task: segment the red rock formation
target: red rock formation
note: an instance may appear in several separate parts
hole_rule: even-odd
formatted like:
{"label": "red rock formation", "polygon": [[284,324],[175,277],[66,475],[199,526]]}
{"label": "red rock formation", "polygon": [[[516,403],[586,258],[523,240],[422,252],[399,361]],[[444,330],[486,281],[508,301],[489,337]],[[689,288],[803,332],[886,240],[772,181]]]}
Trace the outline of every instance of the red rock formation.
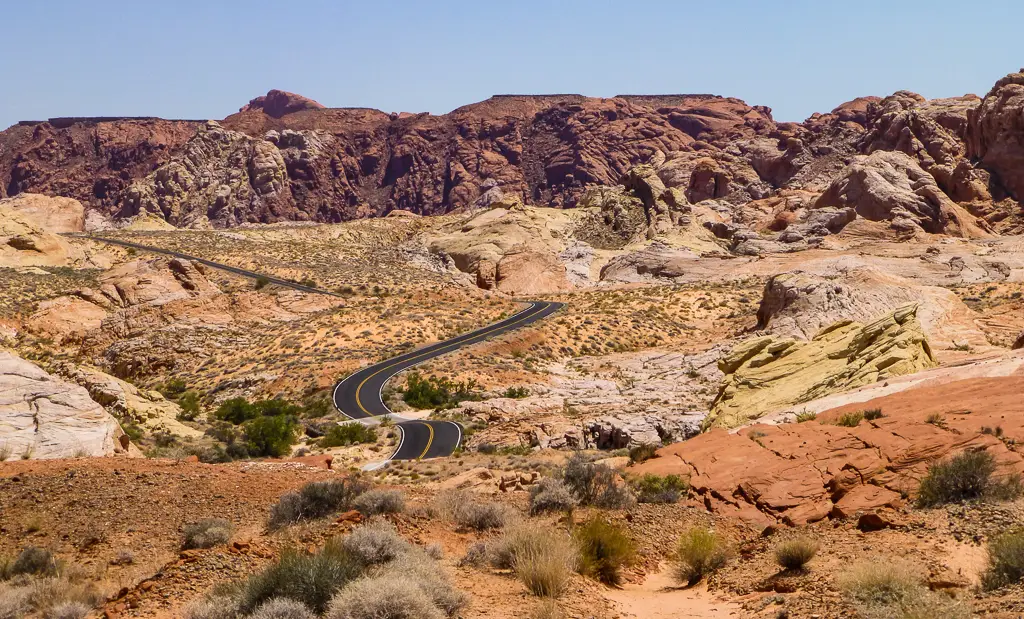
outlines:
{"label": "red rock formation", "polygon": [[261,110],[268,115],[275,118],[279,118],[287,114],[309,109],[324,109],[323,105],[311,99],[289,92],[273,89],[265,95],[254,98],[247,105],[242,107],[239,111],[244,112],[252,110]]}

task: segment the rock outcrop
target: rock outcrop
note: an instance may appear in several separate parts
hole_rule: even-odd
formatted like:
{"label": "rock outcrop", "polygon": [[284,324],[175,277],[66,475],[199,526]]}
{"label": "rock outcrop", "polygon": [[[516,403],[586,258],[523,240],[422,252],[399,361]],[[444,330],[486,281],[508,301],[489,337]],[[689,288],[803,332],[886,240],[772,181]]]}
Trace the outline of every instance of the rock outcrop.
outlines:
{"label": "rock outcrop", "polygon": [[87,456],[105,456],[127,453],[130,443],[115,419],[96,402],[91,399],[87,390],[50,375],[35,365],[7,351],[0,351],[0,448],[8,457],[23,458],[53,458]]}
{"label": "rock outcrop", "polygon": [[[916,494],[918,483],[930,464],[965,450],[986,449],[996,457],[999,477],[1024,471],[1024,461],[998,438],[980,431],[982,427],[1003,427],[1005,442],[1019,441],[1024,434],[1019,393],[1024,384],[1020,376],[929,381],[916,388],[822,413],[815,421],[777,425],[754,425],[734,434],[717,428],[687,441],[660,449],[657,457],[631,469],[632,473],[677,474],[689,477],[691,488],[710,510],[722,515],[732,515],[762,526],[784,522],[795,526],[826,519],[858,518],[858,523],[876,516],[882,520]],[[835,425],[835,420],[844,413],[867,409],[879,408],[884,416],[852,428]],[[939,415],[943,424],[928,421]]]}
{"label": "rock outcrop", "polygon": [[238,112],[245,112],[255,110],[260,110],[274,118],[279,118],[285,115],[305,110],[324,109],[323,105],[311,99],[293,93],[272,89],[266,94],[253,99]]}
{"label": "rock outcrop", "polygon": [[932,352],[917,316],[917,305],[909,305],[866,324],[845,320],[824,328],[808,341],[769,335],[750,339],[738,345],[718,363],[725,377],[708,417],[708,426],[733,428],[756,419],[767,412],[809,401],[826,395],[872,383],[889,377],[912,373],[936,365]]}
{"label": "rock outcrop", "polygon": [[0,208],[10,209],[25,220],[48,232],[57,234],[83,232],[85,228],[85,209],[79,201],[71,198],[51,197],[43,195],[28,193],[23,193],[11,198],[0,200]]}
{"label": "rock outcrop", "polygon": [[187,426],[176,420],[182,409],[176,404],[168,400],[158,392],[141,390],[131,384],[91,367],[66,364],[58,370],[60,374],[72,382],[85,388],[93,400],[101,405],[121,420],[130,420],[145,428],[150,432],[165,432],[178,436],[194,438],[202,437],[203,433]]}
{"label": "rock outcrop", "polygon": [[999,185],[1018,201],[1024,199],[1024,70],[1000,78],[978,106],[969,113],[968,152],[970,157],[978,159],[982,167],[994,174]]}
{"label": "rock outcrop", "polygon": [[860,216],[872,221],[887,221],[898,232],[910,234],[920,231],[936,234],[942,233],[973,238],[988,235],[981,222],[954,203],[939,187],[934,178],[905,153],[891,151],[877,151],[869,155],[857,157],[829,187],[827,191],[816,201],[815,207],[851,207]]}
{"label": "rock outcrop", "polygon": [[58,232],[80,231],[84,223],[84,213],[78,201],[59,198],[53,199],[43,196],[24,194],[12,199],[0,200],[0,266],[13,267],[36,266],[72,266],[83,262],[86,257],[84,251],[59,235]]}
{"label": "rock outcrop", "polygon": [[942,287],[921,285],[896,275],[887,273],[851,257],[845,257],[811,268],[772,275],[766,284],[758,312],[756,329],[770,332],[777,335],[808,339],[837,320],[850,320],[864,323],[911,303],[918,304],[917,316],[924,332],[933,346],[949,348],[969,345],[974,347],[987,345],[986,336],[973,324],[977,316],[954,292]]}

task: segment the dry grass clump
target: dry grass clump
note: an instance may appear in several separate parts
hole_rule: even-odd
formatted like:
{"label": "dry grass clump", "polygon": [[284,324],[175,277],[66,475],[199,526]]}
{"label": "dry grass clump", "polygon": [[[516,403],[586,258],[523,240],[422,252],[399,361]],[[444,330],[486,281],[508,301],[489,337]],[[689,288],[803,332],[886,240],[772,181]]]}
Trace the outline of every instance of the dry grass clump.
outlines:
{"label": "dry grass clump", "polygon": [[997,536],[990,540],[987,546],[988,556],[988,566],[982,578],[982,584],[984,588],[989,590],[1016,583],[1024,580],[1024,529],[1016,529]]}
{"label": "dry grass clump", "polygon": [[943,594],[929,591],[912,567],[899,561],[879,560],[858,564],[839,577],[838,582],[843,593],[857,608],[859,613],[866,619],[967,619],[971,616],[970,606]]}
{"label": "dry grass clump", "polygon": [[684,533],[678,542],[676,552],[677,556],[676,575],[679,581],[692,585],[724,566],[729,558],[729,552],[726,546],[715,532],[706,528],[695,527]]}
{"label": "dry grass clump", "polygon": [[310,482],[297,491],[284,494],[271,509],[269,524],[271,528],[278,528],[298,522],[322,518],[344,510],[351,509],[354,499],[369,489],[369,484],[357,478],[331,480]]}
{"label": "dry grass clump", "polygon": [[315,619],[315,616],[306,605],[298,601],[287,598],[274,598],[260,605],[249,617],[249,619]]}
{"label": "dry grass clump", "polygon": [[182,615],[184,619],[236,619],[240,614],[238,599],[229,595],[220,594],[197,599],[188,604],[184,609]]}
{"label": "dry grass clump", "polygon": [[[285,550],[278,561],[236,586],[235,598],[237,602],[236,606],[240,614],[250,614],[265,603],[276,598],[288,598],[302,603],[317,614],[324,612],[333,596],[342,586],[358,577],[363,571],[362,564],[348,553],[336,540],[331,540],[320,553],[311,554],[294,550]],[[215,609],[204,609],[215,613],[210,617],[196,615],[193,619],[219,619]]]}
{"label": "dry grass clump", "polygon": [[564,616],[555,599],[544,599],[538,606],[537,605],[529,615],[530,619],[562,619]]}
{"label": "dry grass clump", "polygon": [[92,610],[92,606],[79,601],[66,601],[55,605],[48,610],[45,615],[46,619],[84,619]]}
{"label": "dry grass clump", "polygon": [[228,543],[233,533],[233,526],[231,522],[225,519],[215,518],[201,520],[197,523],[185,526],[184,531],[183,549],[191,549],[210,548],[214,546]]}
{"label": "dry grass clump", "polygon": [[815,556],[819,548],[818,542],[812,539],[804,537],[799,537],[780,543],[775,550],[775,558],[779,566],[787,570],[798,570],[803,569],[808,562]]}
{"label": "dry grass clump", "polygon": [[579,561],[578,551],[570,537],[559,531],[548,529],[541,529],[522,525],[508,529],[491,547],[492,562],[498,567],[511,568],[534,595],[545,597],[557,597],[565,590]]}
{"label": "dry grass clump", "polygon": [[622,528],[598,516],[574,530],[573,535],[580,553],[580,573],[595,578],[607,584],[618,585],[622,582],[622,568],[630,565],[636,560],[636,551],[635,544]]}
{"label": "dry grass clump", "polygon": [[428,595],[412,580],[400,574],[393,575],[370,577],[357,580],[348,586],[333,600],[330,608],[326,614],[324,619],[443,619],[446,615],[434,605]]}
{"label": "dry grass clump", "polygon": [[502,528],[517,519],[518,514],[514,509],[501,503],[490,501],[482,501],[478,496],[471,492],[463,490],[451,490],[440,493],[435,499],[432,506],[433,512],[437,517],[457,524],[461,526],[480,531]]}
{"label": "dry grass clump", "polygon": [[352,503],[353,507],[366,516],[401,513],[405,508],[405,497],[401,491],[390,489],[371,489],[356,497]]}

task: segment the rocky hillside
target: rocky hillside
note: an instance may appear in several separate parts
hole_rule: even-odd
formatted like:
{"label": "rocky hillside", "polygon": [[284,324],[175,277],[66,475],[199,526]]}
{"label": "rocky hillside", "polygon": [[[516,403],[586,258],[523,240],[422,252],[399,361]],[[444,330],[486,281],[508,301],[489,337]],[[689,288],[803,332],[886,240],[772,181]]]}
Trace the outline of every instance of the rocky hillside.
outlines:
{"label": "rocky hillside", "polygon": [[[1024,153],[1019,116],[1024,103],[1024,74],[1012,74],[999,81],[984,98],[975,96],[930,100],[904,90],[885,98],[862,97],[800,123],[776,123],[769,108],[713,95],[620,96],[603,100],[575,95],[499,96],[440,115],[386,113],[371,109],[329,108],[294,94],[272,90],[219,122],[92,118],[23,122],[0,133],[0,198],[28,192],[77,198],[93,212],[117,218],[151,211],[177,226],[226,227],[249,222],[305,221],[336,222],[406,210],[421,214],[437,214],[509,198],[552,207],[576,207],[590,185],[615,185],[637,164],[652,164],[666,187],[679,190],[691,204],[714,199],[736,205],[772,197],[788,190],[805,190],[818,206],[854,206],[860,215],[875,220],[880,204],[898,205],[894,218],[930,232],[975,225],[973,217],[983,217],[981,225],[1014,230],[1019,224],[1017,197],[1024,188],[1019,162]],[[879,178],[896,189],[875,190]]]}

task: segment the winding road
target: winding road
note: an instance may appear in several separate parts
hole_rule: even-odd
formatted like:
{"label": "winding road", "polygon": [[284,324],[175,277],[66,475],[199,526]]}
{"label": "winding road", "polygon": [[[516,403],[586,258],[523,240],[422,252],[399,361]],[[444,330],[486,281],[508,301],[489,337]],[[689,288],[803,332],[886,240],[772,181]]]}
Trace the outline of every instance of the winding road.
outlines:
{"label": "winding road", "polygon": [[[389,416],[401,433],[401,438],[397,449],[388,460],[408,460],[449,456],[460,446],[462,438],[462,428],[456,422],[421,419],[406,419],[392,412],[383,401],[382,392],[387,382],[400,372],[467,346],[525,327],[549,316],[563,307],[562,302],[530,301],[527,308],[508,318],[475,331],[423,347],[385,361],[363,368],[336,384],[332,397],[335,407],[343,414],[351,419],[366,423],[376,423],[379,417]],[[174,251],[111,238],[87,235],[71,235],[97,241],[188,260],[238,275],[309,293],[340,296],[332,292],[310,287],[291,281],[215,262]]]}

